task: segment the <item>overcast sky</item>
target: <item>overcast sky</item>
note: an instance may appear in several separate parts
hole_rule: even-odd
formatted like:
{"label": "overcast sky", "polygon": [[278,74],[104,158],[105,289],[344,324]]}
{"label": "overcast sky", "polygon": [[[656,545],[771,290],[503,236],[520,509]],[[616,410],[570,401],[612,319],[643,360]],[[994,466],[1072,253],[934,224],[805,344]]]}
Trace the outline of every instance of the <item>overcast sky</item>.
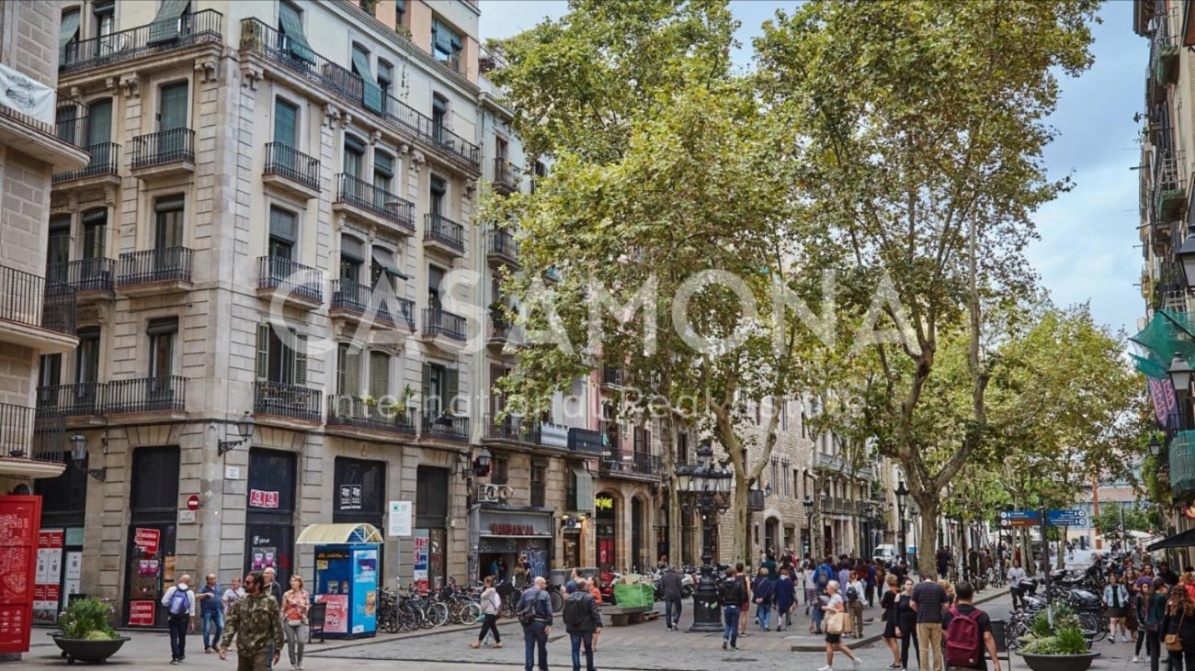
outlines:
{"label": "overcast sky", "polygon": [[[1130,1],[1120,0],[1103,4],[1103,23],[1095,27],[1095,65],[1079,79],[1064,80],[1061,101],[1052,122],[1061,134],[1045,153],[1053,177],[1072,176],[1077,187],[1041,211],[1036,218],[1042,239],[1030,248],[1029,255],[1056,303],[1063,305],[1090,302],[1096,320],[1133,333],[1145,307],[1137,285],[1143,263],[1137,229],[1137,173],[1129,169],[1139,163],[1138,127],[1132,116],[1143,108],[1144,77],[1148,56],[1148,42],[1132,33]],[[508,36],[528,28],[547,16],[558,18],[568,9],[565,0],[482,0],[481,38]],[[742,25],[737,38],[749,47],[761,24],[779,8],[792,10],[796,1],[736,0],[731,5]],[[743,52],[738,59],[743,66],[749,63],[750,54]]]}

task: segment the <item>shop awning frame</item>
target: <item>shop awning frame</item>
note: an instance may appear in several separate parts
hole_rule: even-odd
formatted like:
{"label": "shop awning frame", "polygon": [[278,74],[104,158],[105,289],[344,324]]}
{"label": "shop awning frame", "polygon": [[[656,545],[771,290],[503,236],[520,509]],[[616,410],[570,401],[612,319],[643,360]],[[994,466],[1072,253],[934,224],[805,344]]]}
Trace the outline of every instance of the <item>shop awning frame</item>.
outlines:
{"label": "shop awning frame", "polygon": [[1167,537],[1161,540],[1151,544],[1146,547],[1146,552],[1153,552],[1159,550],[1191,547],[1195,547],[1195,527]]}
{"label": "shop awning frame", "polygon": [[296,540],[295,544],[327,544],[382,543],[384,539],[380,531],[371,524],[363,523],[321,523],[310,525],[303,529]]}

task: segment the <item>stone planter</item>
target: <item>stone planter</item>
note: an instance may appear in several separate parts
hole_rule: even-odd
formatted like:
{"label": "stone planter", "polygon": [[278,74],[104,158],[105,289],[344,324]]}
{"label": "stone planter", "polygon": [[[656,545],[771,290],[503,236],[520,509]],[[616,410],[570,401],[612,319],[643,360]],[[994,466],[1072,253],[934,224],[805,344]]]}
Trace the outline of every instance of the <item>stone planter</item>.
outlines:
{"label": "stone planter", "polygon": [[1079,655],[1043,655],[1023,653],[1018,653],[1023,659],[1027,666],[1033,671],[1087,671],[1095,658],[1099,656],[1099,652],[1090,652]]}
{"label": "stone planter", "polygon": [[90,662],[103,662],[116,653],[130,639],[126,637],[121,637],[114,639],[100,640],[78,639],[68,639],[61,636],[54,636],[53,639],[60,649],[69,664],[73,664],[77,661]]}

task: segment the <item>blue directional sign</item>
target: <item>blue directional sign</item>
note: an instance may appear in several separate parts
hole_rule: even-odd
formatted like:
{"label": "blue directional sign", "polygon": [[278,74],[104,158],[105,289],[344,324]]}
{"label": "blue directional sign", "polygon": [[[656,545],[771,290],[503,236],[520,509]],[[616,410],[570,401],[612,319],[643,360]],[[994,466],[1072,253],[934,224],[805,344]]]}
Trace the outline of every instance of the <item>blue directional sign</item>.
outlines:
{"label": "blue directional sign", "polygon": [[1013,511],[1001,511],[999,514],[1002,526],[1007,527],[1031,527],[1040,524],[1040,513],[1036,510],[1015,510]]}
{"label": "blue directional sign", "polygon": [[1080,509],[1058,509],[1047,511],[1047,523],[1051,526],[1067,526],[1084,527],[1088,526],[1088,520],[1087,511]]}

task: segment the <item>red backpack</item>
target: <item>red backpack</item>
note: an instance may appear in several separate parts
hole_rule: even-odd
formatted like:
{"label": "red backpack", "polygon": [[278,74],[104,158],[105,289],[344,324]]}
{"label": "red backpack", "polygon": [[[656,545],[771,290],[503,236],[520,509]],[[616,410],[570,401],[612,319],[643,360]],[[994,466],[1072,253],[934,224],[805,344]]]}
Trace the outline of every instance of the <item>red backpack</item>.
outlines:
{"label": "red backpack", "polygon": [[952,616],[945,635],[945,659],[948,666],[975,667],[980,665],[983,653],[982,642],[978,620],[983,613],[978,609],[974,609],[969,615],[962,615],[957,608],[953,608],[949,611]]}

